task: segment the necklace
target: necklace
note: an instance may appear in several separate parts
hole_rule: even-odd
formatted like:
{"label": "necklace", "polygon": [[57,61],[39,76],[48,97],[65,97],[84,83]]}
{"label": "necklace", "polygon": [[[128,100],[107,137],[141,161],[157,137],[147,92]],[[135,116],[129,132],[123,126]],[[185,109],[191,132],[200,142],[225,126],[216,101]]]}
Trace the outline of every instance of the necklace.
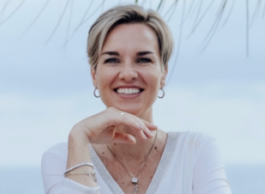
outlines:
{"label": "necklace", "polygon": [[129,174],[132,176],[132,184],[134,184],[135,185],[134,194],[137,194],[138,186],[138,178],[137,178],[141,171],[143,167],[146,162],[148,157],[150,154],[152,149],[153,149],[157,136],[158,131],[156,131],[156,133],[154,141],[147,155],[146,155],[144,160],[137,174],[136,175],[135,177],[126,167],[116,156],[109,147],[107,144],[107,147],[108,149],[114,157],[122,166],[128,173]]}

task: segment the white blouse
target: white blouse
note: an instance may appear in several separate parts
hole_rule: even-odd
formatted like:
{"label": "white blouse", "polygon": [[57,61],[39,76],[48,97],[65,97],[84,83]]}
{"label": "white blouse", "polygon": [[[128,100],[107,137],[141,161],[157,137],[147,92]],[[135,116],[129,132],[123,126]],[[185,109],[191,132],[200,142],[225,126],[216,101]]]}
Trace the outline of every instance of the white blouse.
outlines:
{"label": "white blouse", "polygon": [[[230,186],[225,174],[225,170],[221,158],[219,150],[216,144],[215,139],[206,134],[191,132],[169,132],[164,151],[154,176],[147,190],[146,194],[227,194],[231,194]],[[83,185],[64,177],[64,173],[66,169],[68,147],[67,149],[67,143],[61,143],[52,147],[44,153],[42,160],[42,173],[45,191],[46,194],[125,194],[112,177],[105,167],[104,165],[91,146],[89,148],[92,162],[95,166],[95,170],[99,187],[95,188],[91,188]]]}

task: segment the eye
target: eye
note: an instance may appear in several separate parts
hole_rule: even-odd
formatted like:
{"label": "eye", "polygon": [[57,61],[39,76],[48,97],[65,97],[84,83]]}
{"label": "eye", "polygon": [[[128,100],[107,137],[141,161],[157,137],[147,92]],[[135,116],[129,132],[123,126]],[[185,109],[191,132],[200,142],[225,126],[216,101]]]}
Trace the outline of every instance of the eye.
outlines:
{"label": "eye", "polygon": [[138,60],[137,58],[137,63],[150,63],[152,61],[150,59],[146,58],[139,58]]}
{"label": "eye", "polygon": [[108,59],[107,59],[103,62],[106,63],[111,63],[115,64],[119,62],[119,60],[115,58],[110,58]]}

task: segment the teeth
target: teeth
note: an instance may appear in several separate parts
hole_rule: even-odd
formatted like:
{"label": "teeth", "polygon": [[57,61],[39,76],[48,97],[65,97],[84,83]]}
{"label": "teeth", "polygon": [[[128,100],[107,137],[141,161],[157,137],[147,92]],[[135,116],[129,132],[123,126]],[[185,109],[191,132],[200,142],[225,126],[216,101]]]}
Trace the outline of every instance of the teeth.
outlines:
{"label": "teeth", "polygon": [[117,91],[117,93],[122,94],[129,94],[127,95],[131,94],[135,94],[140,93],[140,89],[136,88],[119,88]]}

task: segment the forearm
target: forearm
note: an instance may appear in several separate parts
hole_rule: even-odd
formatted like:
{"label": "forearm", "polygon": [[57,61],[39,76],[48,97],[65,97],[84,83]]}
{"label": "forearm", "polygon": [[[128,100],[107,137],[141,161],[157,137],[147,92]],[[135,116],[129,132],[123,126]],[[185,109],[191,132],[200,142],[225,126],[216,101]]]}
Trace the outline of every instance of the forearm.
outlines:
{"label": "forearm", "polygon": [[[82,130],[78,130],[78,128],[77,127],[73,128],[73,129],[69,135],[68,144],[68,152],[67,165],[67,169],[68,169],[77,164],[83,163],[86,162],[91,162],[89,151],[88,147],[89,143],[88,139],[85,137],[85,133],[83,134]],[[67,178],[68,178],[81,184],[90,187],[96,187],[97,185],[98,184],[94,181],[92,177],[84,174],[67,174]],[[91,166],[82,166],[78,168],[73,170],[73,172],[84,172],[88,171],[93,172],[93,170]]]}

